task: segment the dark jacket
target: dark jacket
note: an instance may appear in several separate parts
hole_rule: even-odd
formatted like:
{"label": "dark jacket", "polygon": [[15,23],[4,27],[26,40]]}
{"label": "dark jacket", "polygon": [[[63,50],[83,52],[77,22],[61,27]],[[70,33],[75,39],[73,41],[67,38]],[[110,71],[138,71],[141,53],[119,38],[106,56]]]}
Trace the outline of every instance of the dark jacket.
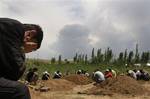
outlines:
{"label": "dark jacket", "polygon": [[3,77],[7,79],[14,80],[18,80],[22,75],[25,69],[24,60],[25,62],[25,56],[22,52],[22,48],[23,44],[24,33],[23,24],[16,20],[7,18],[0,18],[0,77]]}

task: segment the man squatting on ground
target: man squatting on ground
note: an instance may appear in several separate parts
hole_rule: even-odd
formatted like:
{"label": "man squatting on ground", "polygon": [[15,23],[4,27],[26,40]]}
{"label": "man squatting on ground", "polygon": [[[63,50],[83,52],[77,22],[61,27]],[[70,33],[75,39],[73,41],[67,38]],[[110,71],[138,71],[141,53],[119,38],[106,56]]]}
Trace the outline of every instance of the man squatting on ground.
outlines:
{"label": "man squatting on ground", "polygon": [[25,54],[23,53],[28,53],[36,50],[39,49],[43,38],[43,32],[40,26],[32,24],[23,24],[16,20],[7,18],[0,18],[0,99],[31,99],[30,96],[30,94],[28,88],[23,84],[17,81],[22,75],[24,73],[25,69],[24,60],[25,62]]}
{"label": "man squatting on ground", "polygon": [[93,79],[96,83],[100,83],[104,81],[105,81],[105,77],[103,73],[98,69],[96,69],[93,74]]}

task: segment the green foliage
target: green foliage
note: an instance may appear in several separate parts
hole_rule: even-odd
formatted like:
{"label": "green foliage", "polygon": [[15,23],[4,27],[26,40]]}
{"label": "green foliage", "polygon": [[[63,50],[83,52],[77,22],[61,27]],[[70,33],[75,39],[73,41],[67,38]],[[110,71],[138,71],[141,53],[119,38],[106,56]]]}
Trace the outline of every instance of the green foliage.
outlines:
{"label": "green foliage", "polygon": [[76,62],[77,64],[78,56],[78,55],[77,52],[73,59],[75,64]]}
{"label": "green foliage", "polygon": [[140,62],[140,58],[138,50],[138,44],[136,44],[136,48],[135,57],[134,59],[135,63],[139,63]]}
{"label": "green foliage", "polygon": [[127,62],[127,49],[125,49],[124,56],[124,64],[128,63]]}
{"label": "green foliage", "polygon": [[150,52],[143,52],[141,58],[141,62],[143,63],[147,63],[150,59]]}
{"label": "green foliage", "polygon": [[112,48],[111,50],[108,46],[107,51],[106,49],[104,56],[105,54],[104,58],[105,57],[104,61],[106,62],[104,63],[108,63],[106,64],[110,63],[113,57],[113,55]]}
{"label": "green foliage", "polygon": [[[92,73],[94,70],[98,68],[103,71],[107,68],[111,68],[117,71],[120,73],[126,72],[127,69],[143,68],[144,69],[150,70],[150,68],[143,66],[150,61],[150,53],[149,51],[145,52],[142,52],[141,56],[138,50],[138,44],[136,44],[136,49],[134,53],[134,51],[130,51],[128,52],[126,48],[124,52],[120,52],[118,56],[117,56],[113,53],[112,49],[108,47],[102,54],[102,50],[100,49],[97,50],[97,54],[95,56],[95,50],[93,47],[90,59],[87,54],[83,54],[77,53],[75,55],[72,59],[72,61],[67,59],[62,60],[62,56],[60,54],[57,62],[54,56],[51,60],[47,60],[31,59],[27,59],[26,63],[27,67],[27,68],[36,67],[39,69],[39,73],[41,73],[46,70],[53,74],[55,71],[59,70],[64,73],[68,71],[72,72],[70,73],[74,73],[79,69],[88,70],[88,72]],[[140,67],[135,67],[134,64],[136,63],[140,63],[143,65]],[[126,67],[125,64],[128,64]]]}
{"label": "green foliage", "polygon": [[120,52],[118,60],[119,65],[120,64],[124,64],[124,61],[123,63],[124,59],[123,56],[123,52]]}
{"label": "green foliage", "polygon": [[97,53],[97,57],[98,63],[102,63],[103,61],[103,55],[101,51],[101,49],[98,49]]}
{"label": "green foliage", "polygon": [[134,51],[130,51],[128,52],[126,48],[124,52],[120,52],[118,56],[118,57],[114,54],[111,48],[109,47],[106,49],[105,50],[103,54],[101,49],[99,49],[98,48],[97,53],[95,56],[95,50],[93,47],[92,51],[91,56],[88,60],[87,58],[88,58],[86,54],[84,55],[85,54],[81,54],[75,53],[77,54],[73,57],[74,63],[79,64],[98,64],[96,65],[103,64],[113,64],[124,65],[126,64],[131,65],[139,63],[145,64],[149,62],[150,60],[150,52],[143,52],[141,56],[138,50],[138,44],[136,44],[135,53]]}
{"label": "green foliage", "polygon": [[62,63],[61,56],[60,54],[59,56],[58,63],[61,64]]}
{"label": "green foliage", "polygon": [[51,63],[54,64],[55,64],[56,60],[54,57],[51,59]]}
{"label": "green foliage", "polygon": [[85,64],[88,64],[88,58],[86,53],[85,58]]}
{"label": "green foliage", "polygon": [[140,67],[128,66],[128,67],[124,65],[112,64],[98,64],[100,65],[94,64],[76,64],[71,62],[68,64],[65,63],[65,62],[61,64],[51,64],[50,60],[39,60],[31,59],[27,59],[26,63],[27,69],[25,70],[28,70],[30,68],[36,67],[38,68],[38,72],[41,76],[44,71],[48,71],[51,75],[53,75],[55,71],[59,70],[60,71],[64,74],[68,71],[73,74],[78,70],[81,69],[85,70],[91,74],[95,69],[99,69],[103,72],[108,68],[110,68],[116,71],[117,71],[118,74],[126,73],[126,70],[131,69],[144,69],[148,71],[150,71],[150,68],[145,66],[144,65]]}
{"label": "green foliage", "polygon": [[92,49],[91,62],[93,65],[95,63],[95,59],[94,48]]}
{"label": "green foliage", "polygon": [[130,51],[129,54],[127,61],[128,64],[132,64],[133,60],[132,62],[134,54],[133,51]]}

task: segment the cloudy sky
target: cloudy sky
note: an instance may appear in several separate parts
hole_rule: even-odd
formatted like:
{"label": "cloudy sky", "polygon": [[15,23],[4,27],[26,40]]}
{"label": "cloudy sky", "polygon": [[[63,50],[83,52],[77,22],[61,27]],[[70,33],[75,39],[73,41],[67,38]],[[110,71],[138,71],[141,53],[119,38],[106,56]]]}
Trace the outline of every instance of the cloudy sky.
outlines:
{"label": "cloudy sky", "polygon": [[41,47],[38,51],[27,54],[27,57],[36,58],[49,59],[53,57],[58,57],[59,53],[65,58],[70,58],[75,55],[76,52],[90,55],[92,48],[99,49],[97,48],[102,48],[102,50],[106,49],[108,46],[112,48],[114,52],[123,51],[127,48],[130,50],[135,50],[135,44],[138,43],[140,51],[146,51],[150,50],[150,43],[149,45],[150,39],[150,0],[0,0],[0,17],[7,17],[16,19],[24,23],[32,23],[39,24],[43,28],[44,34],[44,39]]}

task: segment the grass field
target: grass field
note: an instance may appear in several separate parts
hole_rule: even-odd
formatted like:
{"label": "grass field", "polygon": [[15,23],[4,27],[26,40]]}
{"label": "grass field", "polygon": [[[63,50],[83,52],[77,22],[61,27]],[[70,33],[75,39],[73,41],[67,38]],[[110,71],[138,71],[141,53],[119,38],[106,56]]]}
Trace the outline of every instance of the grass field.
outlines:
{"label": "grass field", "polygon": [[70,63],[68,64],[64,63],[60,64],[56,63],[55,64],[51,64],[49,60],[43,60],[31,59],[27,59],[26,62],[27,69],[25,70],[28,70],[30,68],[37,67],[38,69],[39,76],[40,75],[43,73],[41,72],[48,71],[52,76],[54,72],[58,70],[62,72],[63,74],[67,73],[65,72],[68,71],[72,74],[73,74],[78,70],[80,69],[87,70],[88,73],[92,73],[95,69],[101,69],[99,70],[104,71],[108,68],[115,69],[113,70],[117,71],[118,74],[125,73],[126,73],[126,70],[131,69],[143,69],[149,72],[150,72],[150,67],[143,66],[139,67],[132,66],[128,67],[127,67],[124,65],[120,65],[100,64],[96,65],[98,64],[80,64]]}

